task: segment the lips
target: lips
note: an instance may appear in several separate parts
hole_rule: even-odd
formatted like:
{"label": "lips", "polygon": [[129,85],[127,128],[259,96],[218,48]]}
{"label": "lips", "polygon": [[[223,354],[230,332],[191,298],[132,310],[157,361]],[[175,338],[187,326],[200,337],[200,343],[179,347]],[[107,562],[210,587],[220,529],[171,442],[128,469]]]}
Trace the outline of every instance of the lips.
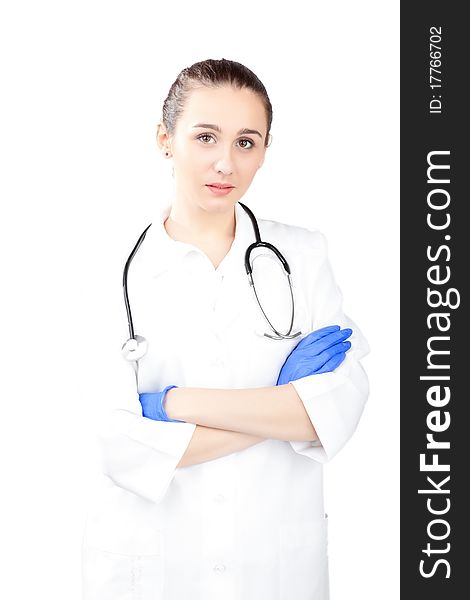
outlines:
{"label": "lips", "polygon": [[212,187],[219,189],[224,189],[233,188],[234,186],[230,184],[222,183],[209,183],[211,184],[206,184],[207,186]]}
{"label": "lips", "polygon": [[227,184],[213,183],[215,184],[206,184],[207,188],[213,196],[221,197],[229,195],[234,188],[234,186]]}

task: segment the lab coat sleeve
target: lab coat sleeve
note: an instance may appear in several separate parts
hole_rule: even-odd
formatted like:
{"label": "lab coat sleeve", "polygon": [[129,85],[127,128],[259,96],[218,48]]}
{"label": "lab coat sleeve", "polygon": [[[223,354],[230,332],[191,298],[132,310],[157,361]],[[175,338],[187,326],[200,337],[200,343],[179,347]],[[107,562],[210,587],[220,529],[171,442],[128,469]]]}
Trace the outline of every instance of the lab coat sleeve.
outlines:
{"label": "lab coat sleeve", "polygon": [[139,400],[135,367],[123,358],[120,351],[123,340],[118,341],[113,335],[113,344],[106,344],[106,349],[101,354],[102,358],[99,362],[99,369],[94,378],[94,405],[98,407],[95,428],[97,447],[101,463],[102,472],[118,486],[157,504],[163,498],[174,476],[177,465],[188,447],[196,427],[193,423],[159,422],[142,416],[142,408]]}
{"label": "lab coat sleeve", "polygon": [[306,411],[318,435],[319,441],[289,441],[295,452],[322,463],[329,461],[345,445],[356,429],[369,393],[368,378],[359,360],[369,352],[368,343],[355,323],[342,312],[342,295],[335,281],[328,257],[326,240],[320,232],[309,232],[310,237],[309,249],[313,252],[305,257],[307,268],[314,267],[313,277],[309,278],[308,295],[309,312],[312,318],[311,331],[330,325],[338,325],[351,328],[353,333],[349,339],[352,345],[345,359],[335,371],[318,375],[314,374],[291,382],[304,405]]}

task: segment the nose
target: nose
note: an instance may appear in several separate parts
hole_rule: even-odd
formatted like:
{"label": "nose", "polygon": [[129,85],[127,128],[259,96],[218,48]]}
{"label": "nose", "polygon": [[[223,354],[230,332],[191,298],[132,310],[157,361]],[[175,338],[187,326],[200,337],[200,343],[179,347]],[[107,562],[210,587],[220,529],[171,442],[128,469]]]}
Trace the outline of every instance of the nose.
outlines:
{"label": "nose", "polygon": [[232,174],[233,170],[233,162],[231,156],[231,149],[229,148],[216,160],[214,166],[216,171],[225,174],[223,175],[228,175]]}

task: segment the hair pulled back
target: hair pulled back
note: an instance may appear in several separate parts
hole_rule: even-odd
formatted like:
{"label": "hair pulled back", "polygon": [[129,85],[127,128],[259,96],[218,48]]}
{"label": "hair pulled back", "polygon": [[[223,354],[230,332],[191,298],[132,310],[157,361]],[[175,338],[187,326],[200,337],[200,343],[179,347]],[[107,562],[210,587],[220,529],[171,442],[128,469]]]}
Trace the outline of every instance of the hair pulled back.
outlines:
{"label": "hair pulled back", "polygon": [[212,87],[217,87],[228,84],[240,89],[247,88],[258,94],[264,105],[267,119],[267,131],[265,141],[265,146],[269,146],[268,141],[272,120],[272,106],[264,85],[252,71],[240,63],[223,58],[219,60],[209,59],[195,63],[191,66],[183,69],[179,74],[170,89],[168,95],[163,104],[162,120],[169,135],[173,135],[178,118],[183,112],[185,103],[191,91],[203,86]]}

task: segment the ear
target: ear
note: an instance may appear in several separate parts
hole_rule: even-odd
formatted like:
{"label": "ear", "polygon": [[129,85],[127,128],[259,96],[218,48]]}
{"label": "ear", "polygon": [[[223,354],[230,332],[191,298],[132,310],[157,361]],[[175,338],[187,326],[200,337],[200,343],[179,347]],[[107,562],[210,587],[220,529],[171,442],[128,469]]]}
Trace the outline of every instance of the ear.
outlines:
{"label": "ear", "polygon": [[264,151],[262,156],[260,160],[258,165],[258,169],[261,168],[264,163],[265,158],[266,154],[266,148],[264,148]]}
{"label": "ear", "polygon": [[272,140],[272,136],[270,133],[268,136],[268,145],[264,147],[264,150],[263,155],[258,166],[258,169],[261,168],[264,163],[266,152],[267,148],[271,145]]}
{"label": "ear", "polygon": [[159,148],[162,152],[169,151],[170,149],[169,142],[170,138],[162,121],[158,121],[156,128],[156,138],[157,144]]}

